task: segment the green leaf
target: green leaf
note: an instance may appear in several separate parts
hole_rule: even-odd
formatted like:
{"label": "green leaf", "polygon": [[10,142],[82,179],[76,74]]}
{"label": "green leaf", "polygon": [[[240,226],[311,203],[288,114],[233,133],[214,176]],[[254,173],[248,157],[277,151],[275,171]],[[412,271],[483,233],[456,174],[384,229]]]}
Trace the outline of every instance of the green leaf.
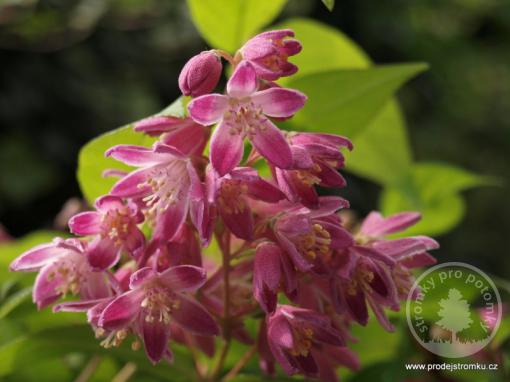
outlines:
{"label": "green leaf", "polygon": [[0,319],[4,318],[12,311],[22,303],[27,300],[28,300],[30,296],[32,291],[32,287],[26,287],[16,292],[7,299],[0,307]]}
{"label": "green leaf", "polygon": [[293,123],[304,128],[354,137],[362,132],[377,115],[391,98],[395,91],[408,80],[428,67],[424,64],[401,64],[374,67],[367,69],[336,70],[311,74],[289,81],[289,87],[303,91],[309,98],[303,109],[294,116]]}
{"label": "green leaf", "polygon": [[188,0],[188,4],[191,14],[194,23],[201,34],[211,47],[216,48],[223,49],[233,53],[236,50],[259,30],[273,21],[281,11],[288,0]]}
{"label": "green leaf", "polygon": [[[79,154],[77,175],[81,190],[84,196],[91,205],[96,198],[102,195],[107,194],[118,179],[112,177],[106,178],[102,176],[103,172],[108,169],[115,169],[129,171],[133,168],[111,158],[105,158],[104,153],[111,147],[120,144],[128,144],[146,146],[150,146],[156,139],[140,133],[134,133],[131,123],[129,124],[101,135],[89,142],[81,149]],[[185,98],[180,98],[156,115],[167,115],[181,117],[185,116]]]}
{"label": "green leaf", "polygon": [[408,175],[412,162],[412,158],[409,145],[407,132],[401,111],[396,101],[393,100],[385,105],[383,109],[368,126],[359,134],[354,137],[354,149],[349,155],[347,163],[347,169],[356,174],[380,184],[395,184]]}
{"label": "green leaf", "polygon": [[422,220],[417,224],[406,231],[405,235],[421,234],[436,235],[445,233],[452,229],[464,217],[465,207],[464,202],[459,192],[477,186],[495,184],[493,179],[477,175],[453,166],[437,163],[421,163],[414,165],[409,177],[398,184],[386,187],[382,193],[380,205],[383,214],[387,215],[402,211],[418,211],[422,213]]}
{"label": "green leaf", "polygon": [[323,4],[327,7],[329,11],[332,11],[334,7],[335,3],[335,0],[322,0]]}
{"label": "green leaf", "polygon": [[[405,123],[397,102],[392,100],[385,105],[364,131],[351,138],[355,147],[354,151],[350,153],[347,162],[347,169],[358,175],[379,183],[394,183],[407,175],[412,161]],[[303,51],[290,59],[300,68],[292,78],[298,78],[308,74],[338,69],[353,68],[368,68],[371,64],[370,59],[362,49],[348,37],[340,31],[327,25],[309,19],[291,19],[275,27],[282,28],[292,28],[303,45]],[[283,78],[279,82],[286,85],[291,78]],[[384,145],[380,142],[391,142],[391,145]],[[321,44],[316,41],[328,43]]]}

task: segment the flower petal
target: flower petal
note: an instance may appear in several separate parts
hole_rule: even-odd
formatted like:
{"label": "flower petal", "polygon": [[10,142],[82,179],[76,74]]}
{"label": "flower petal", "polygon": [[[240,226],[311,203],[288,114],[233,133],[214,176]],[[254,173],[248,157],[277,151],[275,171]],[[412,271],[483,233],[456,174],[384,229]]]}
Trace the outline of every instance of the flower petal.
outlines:
{"label": "flower petal", "polygon": [[283,134],[270,120],[267,119],[257,126],[256,133],[250,137],[252,143],[258,152],[274,165],[280,168],[289,168],[292,166],[293,162],[292,154],[288,143]]}
{"label": "flower petal", "polygon": [[121,197],[129,197],[134,198],[142,196],[150,191],[150,187],[146,184],[146,180],[150,178],[151,168],[142,168],[137,170],[130,173],[124,177],[119,180],[113,187],[110,192],[113,195]]}
{"label": "flower petal", "polygon": [[101,214],[94,211],[84,212],[78,214],[71,217],[68,223],[71,233],[84,236],[96,234],[100,231],[101,221]]}
{"label": "flower petal", "polygon": [[114,241],[107,237],[103,238],[101,236],[97,236],[87,248],[87,255],[88,261],[91,267],[95,270],[106,270],[114,266],[118,261],[120,257],[120,247],[116,245]]}
{"label": "flower petal", "polygon": [[113,158],[128,165],[137,167],[154,165],[165,161],[168,157],[164,154],[154,152],[152,148],[142,146],[130,145],[118,145],[109,149],[105,154],[105,156]]}
{"label": "flower petal", "polygon": [[256,91],[257,87],[257,77],[256,72],[253,66],[250,62],[246,61],[242,61],[237,67],[231,77],[227,83],[227,92],[229,96],[236,98],[243,98],[249,96]]}
{"label": "flower petal", "polygon": [[280,262],[280,258],[282,255],[281,249],[276,245],[272,243],[263,243],[257,246],[255,257],[253,275],[253,289],[255,298],[266,312],[275,312],[277,301],[276,293],[279,286],[282,273]]}
{"label": "flower petal", "polygon": [[10,265],[10,271],[35,271],[53,261],[57,258],[69,252],[69,249],[55,246],[52,242],[52,244],[45,244],[39,245],[24,253],[15,259]]}
{"label": "flower petal", "polygon": [[153,234],[153,240],[156,242],[162,242],[170,240],[174,237],[182,225],[185,221],[189,207],[189,199],[187,192],[184,188],[180,191],[184,196],[182,199],[171,205],[163,212],[158,216]]}
{"label": "flower petal", "polygon": [[192,119],[199,124],[207,126],[212,125],[220,121],[227,108],[229,99],[227,96],[219,94],[207,94],[193,99],[188,105],[189,114]]}
{"label": "flower petal", "polygon": [[54,302],[62,295],[58,290],[58,287],[62,284],[63,280],[55,268],[54,264],[50,264],[41,269],[41,270],[37,276],[34,285],[32,294],[33,298],[33,302],[37,304],[38,309],[42,309]]}
{"label": "flower petal", "polygon": [[142,334],[146,353],[151,362],[155,364],[159,362],[167,349],[167,345],[170,335],[170,329],[169,325],[157,319],[150,322],[146,321],[142,315],[141,322]]}
{"label": "flower petal", "polygon": [[195,334],[207,336],[218,335],[219,333],[219,327],[209,312],[196,302],[180,294],[179,299],[179,307],[171,312],[172,316],[179,325]]}
{"label": "flower petal", "polygon": [[415,224],[420,220],[421,216],[418,212],[404,212],[395,214],[385,218],[378,212],[371,212],[364,221],[361,227],[360,232],[365,235],[371,237],[378,237],[402,231]]}
{"label": "flower petal", "polygon": [[221,216],[225,224],[232,232],[236,236],[241,239],[248,240],[253,240],[253,229],[254,225],[252,213],[249,207],[245,205],[239,208],[229,208],[228,205],[228,201],[224,201],[227,205],[223,207],[222,203],[219,203],[218,208]]}
{"label": "flower petal", "polygon": [[303,107],[307,99],[307,97],[302,93],[296,90],[274,87],[268,89],[256,92],[251,97],[252,101],[257,105],[261,107],[264,114],[273,117],[283,118],[292,116],[294,114]]}
{"label": "flower petal", "polygon": [[229,172],[238,165],[242,158],[244,150],[242,135],[236,132],[233,132],[230,126],[226,122],[222,121],[216,128],[213,133],[211,139],[211,149],[210,158],[213,166],[220,176],[223,176]]}
{"label": "flower petal", "polygon": [[190,265],[181,265],[179,266],[172,267],[162,272],[158,277],[158,279],[174,292],[187,291],[194,291],[201,287],[206,282],[206,271],[202,268]]}
{"label": "flower petal", "polygon": [[131,323],[139,312],[141,308],[141,304],[145,296],[144,291],[140,289],[136,289],[125,293],[117,297],[109,304],[106,307],[102,312],[99,318],[98,323],[99,326],[109,330],[114,330],[122,328]]}
{"label": "flower petal", "polygon": [[156,277],[157,273],[156,272],[153,268],[149,267],[144,267],[135,272],[136,273],[131,274],[129,281],[129,288],[131,289],[135,289],[139,287],[147,281],[152,278]]}

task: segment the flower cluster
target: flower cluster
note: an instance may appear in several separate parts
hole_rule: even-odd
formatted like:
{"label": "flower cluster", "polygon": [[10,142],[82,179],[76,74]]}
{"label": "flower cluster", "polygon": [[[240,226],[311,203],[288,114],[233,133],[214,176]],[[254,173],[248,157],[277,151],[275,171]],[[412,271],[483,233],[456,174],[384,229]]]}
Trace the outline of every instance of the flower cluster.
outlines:
{"label": "flower cluster", "polygon": [[[103,347],[118,346],[128,337],[134,350],[143,345],[149,359],[155,364],[164,358],[172,361],[171,340],[192,346],[210,356],[215,355],[215,336],[221,335],[227,345],[233,339],[249,345],[259,354],[260,367],[268,374],[274,373],[277,362],[288,375],[297,373],[334,382],[339,364],[355,370],[360,362],[348,346],[353,339],[349,332],[351,324],[366,325],[371,312],[385,329],[394,330],[385,310],[397,311],[413,285],[412,269],[436,262],[427,252],[439,246],[432,238],[420,236],[393,239],[387,237],[418,222],[420,215],[409,211],[385,218],[374,211],[359,225],[342,210],[349,207],[348,201],[338,196],[324,196],[317,189],[340,188],[347,184],[338,171],[344,164],[344,152],[353,148],[348,138],[328,134],[281,131],[275,122],[291,117],[305,105],[306,95],[273,82],[298,70],[287,58],[300,53],[301,46],[290,29],[261,33],[247,42],[234,56],[216,49],[198,54],[185,65],[178,81],[183,94],[190,97],[187,117],[162,116],[150,117],[135,124],[134,131],[159,138],[152,147],[117,145],[107,150],[106,155],[135,168],[130,173],[111,172],[120,177],[108,194],[97,199],[94,211],[81,213],[69,219],[70,231],[81,238],[59,239],[27,251],[10,264],[13,271],[38,271],[32,297],[40,310],[68,295],[77,296],[54,305],[54,311],[84,311]],[[221,77],[223,59],[233,66],[224,93],[213,93]],[[207,259],[201,251],[214,240],[220,256]],[[257,332],[250,331],[244,325],[248,316],[261,321]],[[219,363],[209,378],[214,379],[221,375],[223,357],[219,357]],[[260,169],[271,176],[263,178]]]}

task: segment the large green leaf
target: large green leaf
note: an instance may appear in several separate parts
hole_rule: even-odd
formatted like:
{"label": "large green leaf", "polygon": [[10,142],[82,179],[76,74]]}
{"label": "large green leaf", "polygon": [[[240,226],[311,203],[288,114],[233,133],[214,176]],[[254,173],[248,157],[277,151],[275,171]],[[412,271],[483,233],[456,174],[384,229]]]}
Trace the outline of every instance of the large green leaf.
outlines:
{"label": "large green leaf", "polygon": [[[108,169],[131,170],[133,169],[111,158],[105,158],[104,153],[111,147],[120,144],[128,144],[145,146],[149,146],[156,140],[146,135],[134,132],[131,124],[129,124],[101,135],[86,144],[80,151],[79,155],[77,176],[83,195],[91,205],[97,197],[108,193],[111,188],[118,179],[110,177],[108,178],[103,177],[103,172]],[[157,115],[168,115],[182,117],[185,115],[185,98],[180,98],[173,103]]]}
{"label": "large green leaf", "polygon": [[218,48],[233,52],[241,46],[244,42],[255,34],[258,30],[267,25],[280,13],[287,0],[188,0],[189,9],[190,9],[193,21],[203,37],[214,48]]}
{"label": "large green leaf", "polygon": [[[390,100],[363,131],[352,137],[355,149],[349,156],[347,162],[347,169],[356,174],[379,183],[393,183],[407,175],[412,160],[406,131],[405,122],[396,101]],[[340,31],[327,25],[309,19],[292,19],[275,26],[279,28],[292,28],[303,45],[303,51],[290,59],[300,68],[292,78],[299,78],[310,74],[338,69],[361,69],[370,67],[371,63],[370,59],[362,49],[348,37]],[[280,83],[287,85],[291,78],[283,78]],[[381,144],[381,142],[391,142],[391,144]]]}
{"label": "large green leaf", "polygon": [[426,64],[400,64],[398,65],[387,65],[364,69],[337,70],[310,74],[289,81],[289,87],[303,91],[309,98],[303,109],[294,116],[293,123],[304,128],[354,137],[362,132],[377,115],[391,98],[395,91],[409,79],[426,69]]}
{"label": "large green leaf", "polygon": [[364,177],[380,184],[392,184],[397,183],[402,179],[407,176],[411,167],[412,159],[411,151],[408,142],[408,138],[404,120],[396,101],[391,101],[385,105],[383,109],[369,124],[360,134],[355,135],[354,140],[354,150],[349,154],[348,163],[348,170],[360,176]]}
{"label": "large green leaf", "polygon": [[494,180],[474,174],[460,168],[440,163],[420,163],[414,165],[409,177],[398,184],[385,188],[381,197],[380,207],[383,213],[388,215],[396,212],[413,210],[421,212],[423,217],[420,222],[406,231],[406,235],[419,234],[435,235],[445,233],[456,225],[463,217],[465,210],[464,201],[458,193],[466,189],[482,185],[494,184]]}

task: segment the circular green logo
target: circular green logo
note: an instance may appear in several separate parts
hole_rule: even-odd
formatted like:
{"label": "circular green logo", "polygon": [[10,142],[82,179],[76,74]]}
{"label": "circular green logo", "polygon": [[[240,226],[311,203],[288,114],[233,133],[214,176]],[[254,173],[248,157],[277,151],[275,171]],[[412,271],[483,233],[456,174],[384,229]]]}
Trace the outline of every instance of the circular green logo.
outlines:
{"label": "circular green logo", "polygon": [[427,350],[442,357],[457,358],[469,356],[483,349],[494,337],[500,324],[502,313],[501,299],[498,291],[492,280],[481,270],[471,265],[457,262],[450,262],[437,265],[424,272],[416,281],[409,293],[406,309],[408,325],[415,339]]}

